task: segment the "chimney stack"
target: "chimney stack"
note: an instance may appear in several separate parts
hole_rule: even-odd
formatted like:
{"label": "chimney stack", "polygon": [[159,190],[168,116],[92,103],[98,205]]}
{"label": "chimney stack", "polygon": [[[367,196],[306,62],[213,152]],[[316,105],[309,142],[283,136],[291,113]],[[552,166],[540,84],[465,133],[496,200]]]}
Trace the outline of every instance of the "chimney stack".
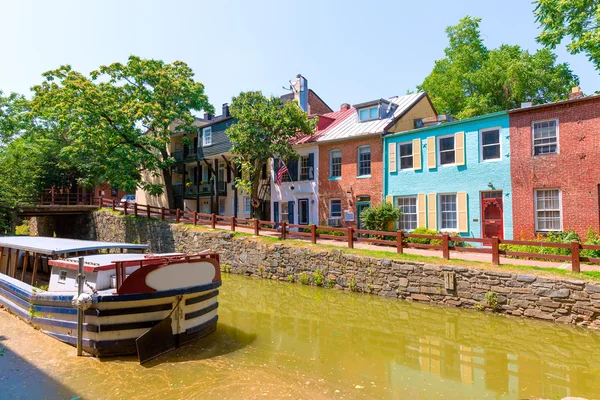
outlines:
{"label": "chimney stack", "polygon": [[230,116],[229,107],[228,103],[224,103],[222,106],[222,117],[228,117]]}
{"label": "chimney stack", "polygon": [[303,111],[307,113],[309,112],[308,105],[308,86],[307,79],[300,74],[298,74],[295,81],[293,86],[294,92],[294,96],[295,100],[297,100],[300,107]]}
{"label": "chimney stack", "polygon": [[212,120],[213,116],[211,113],[204,113],[204,118],[207,122],[208,121]]}
{"label": "chimney stack", "polygon": [[342,103],[340,107],[340,111],[345,111],[350,109],[351,108],[350,104],[346,103]]}
{"label": "chimney stack", "polygon": [[575,86],[577,87],[573,87],[571,93],[569,93],[568,98],[570,100],[580,98],[584,96],[579,86]]}

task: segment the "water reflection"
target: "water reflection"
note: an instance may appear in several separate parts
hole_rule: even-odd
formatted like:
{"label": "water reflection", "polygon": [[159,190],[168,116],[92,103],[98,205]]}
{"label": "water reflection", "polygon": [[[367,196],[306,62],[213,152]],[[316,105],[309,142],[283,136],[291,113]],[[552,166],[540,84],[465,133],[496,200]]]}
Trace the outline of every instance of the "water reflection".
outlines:
{"label": "water reflection", "polygon": [[415,398],[428,398],[444,393],[451,398],[521,398],[540,396],[553,399],[568,396],[596,397],[600,391],[600,363],[599,359],[600,337],[597,333],[560,325],[396,301],[346,293],[230,276],[226,283],[227,291],[221,302],[222,320],[245,331],[257,333],[260,343],[258,356],[269,362],[280,365],[291,365],[298,370],[312,371],[330,382],[345,382],[344,387],[363,386],[364,393],[383,398],[411,395]]}

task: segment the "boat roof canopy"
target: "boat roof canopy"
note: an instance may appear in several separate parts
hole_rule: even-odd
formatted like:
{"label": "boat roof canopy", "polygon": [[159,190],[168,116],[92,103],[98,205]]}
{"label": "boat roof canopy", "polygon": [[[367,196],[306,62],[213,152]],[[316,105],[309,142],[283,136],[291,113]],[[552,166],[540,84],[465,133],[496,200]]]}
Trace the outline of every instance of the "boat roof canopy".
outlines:
{"label": "boat roof canopy", "polygon": [[144,250],[148,248],[148,245],[111,242],[106,242],[82,240],[47,237],[17,236],[0,236],[0,247],[15,249],[49,255],[56,255],[95,250],[108,249],[137,249]]}

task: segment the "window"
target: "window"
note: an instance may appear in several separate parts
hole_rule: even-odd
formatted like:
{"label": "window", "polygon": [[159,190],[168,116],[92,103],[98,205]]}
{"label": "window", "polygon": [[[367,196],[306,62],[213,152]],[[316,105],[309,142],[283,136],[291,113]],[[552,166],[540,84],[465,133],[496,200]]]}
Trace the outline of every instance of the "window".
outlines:
{"label": "window", "polygon": [[559,189],[537,189],[535,193],[536,223],[536,231],[542,231],[546,232],[551,231],[559,231],[562,229],[561,225],[561,195]]}
{"label": "window", "polygon": [[341,199],[331,199],[330,202],[330,218],[341,218],[342,216],[342,203]]}
{"label": "window", "polygon": [[500,137],[500,130],[497,128],[493,129],[485,130],[480,132],[481,153],[481,157],[482,161],[497,160],[501,158]]}
{"label": "window", "polygon": [[402,210],[402,214],[399,221],[399,229],[403,231],[411,231],[417,228],[417,197],[401,197],[397,199],[397,206]]}
{"label": "window", "polygon": [[379,109],[380,108],[377,106],[366,108],[359,110],[359,120],[362,121],[366,121],[374,119],[377,119],[379,116]]}
{"label": "window", "polygon": [[309,223],[309,203],[308,199],[299,199],[298,202],[298,223],[302,225],[308,225]]}
{"label": "window", "polygon": [[226,198],[222,197],[220,197],[219,200],[219,215],[225,215]]}
{"label": "window", "polygon": [[66,281],[67,275],[67,271],[63,270],[62,270],[59,275],[58,282],[64,284]]}
{"label": "window", "polygon": [[281,203],[280,222],[289,222],[289,203],[287,202],[283,202]]}
{"label": "window", "polygon": [[202,171],[201,181],[207,183],[209,179],[209,170],[208,166],[205,165],[201,167]]}
{"label": "window", "polygon": [[440,230],[457,230],[457,198],[456,194],[444,194],[439,196],[440,212]]}
{"label": "window", "polygon": [[208,127],[203,129],[202,134],[203,141],[202,142],[203,147],[210,146],[212,145],[212,132],[211,127]]}
{"label": "window", "polygon": [[399,145],[400,161],[400,169],[413,169],[413,153],[412,142]]}
{"label": "window", "polygon": [[342,154],[341,150],[337,149],[336,150],[332,150],[330,153],[330,178],[337,178],[341,177]]}
{"label": "window", "polygon": [[300,175],[299,179],[300,181],[304,181],[309,180],[309,157],[307,156],[300,156],[299,162],[300,168]]}
{"label": "window", "polygon": [[558,120],[551,120],[547,121],[533,122],[533,139],[534,155],[539,155],[557,153],[558,148]]}
{"label": "window", "polygon": [[245,214],[250,214],[251,212],[251,199],[248,197],[243,197],[244,213]]}
{"label": "window", "polygon": [[371,174],[371,151],[370,146],[364,146],[358,148],[358,176],[367,176]]}
{"label": "window", "polygon": [[455,139],[454,135],[452,136],[442,137],[438,139],[439,149],[439,159],[440,165],[449,165],[455,163]]}

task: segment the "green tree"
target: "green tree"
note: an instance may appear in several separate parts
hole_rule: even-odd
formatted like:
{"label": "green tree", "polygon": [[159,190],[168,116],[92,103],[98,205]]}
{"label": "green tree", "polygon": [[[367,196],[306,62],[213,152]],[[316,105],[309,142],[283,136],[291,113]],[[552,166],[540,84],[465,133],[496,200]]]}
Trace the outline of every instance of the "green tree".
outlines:
{"label": "green tree", "polygon": [[237,123],[227,128],[226,133],[232,144],[232,152],[235,156],[235,162],[242,168],[242,177],[237,178],[235,183],[251,196],[255,217],[256,215],[256,205],[260,201],[258,194],[261,172],[270,158],[277,157],[286,162],[295,159],[297,155],[291,144],[294,139],[301,135],[313,135],[316,121],[309,119],[306,113],[302,111],[296,102],[291,101],[285,103],[278,97],[265,97],[260,91],[243,92],[232,100],[230,110]]}
{"label": "green tree", "polygon": [[[38,117],[51,122],[54,130],[64,135],[68,143],[61,153],[82,171],[80,179],[84,185],[105,181],[130,193],[139,187],[153,195],[160,195],[165,189],[170,209],[175,207],[171,172],[174,161],[168,152],[172,130],[195,132],[193,111],[213,111],[204,90],[203,84],[195,81],[193,72],[187,64],[177,61],[172,64],[131,56],[126,64],[118,63],[102,66],[88,77],[66,66],[44,73],[45,81],[34,88],[35,95],[32,101],[32,111]],[[164,185],[142,181],[142,173],[163,179]]]}
{"label": "green tree", "polygon": [[537,104],[566,98],[572,86],[578,85],[578,79],[565,63],[557,64],[556,57],[550,50],[544,49],[532,54],[518,46],[503,45],[496,49],[489,50],[484,44],[479,29],[480,19],[466,16],[455,26],[447,27],[446,32],[450,43],[445,50],[445,58],[436,61],[433,70],[417,88],[428,92],[436,109],[440,112],[448,112],[459,118],[464,118],[518,107],[521,101],[532,101]]}
{"label": "green tree", "polygon": [[600,0],[537,0],[534,12],[542,31],[537,38],[537,41],[553,50],[565,37],[569,37],[570,41],[566,47],[570,54],[587,53],[589,59],[594,65],[596,69],[600,71]]}
{"label": "green tree", "polygon": [[360,217],[361,222],[367,230],[391,231],[394,223],[399,219],[402,214],[401,209],[387,202],[383,202],[382,204],[372,208],[366,208],[361,212]]}
{"label": "green tree", "polygon": [[26,117],[28,110],[28,101],[21,95],[13,92],[6,96],[5,97],[0,89],[0,146],[6,145],[10,140],[27,129],[27,124],[28,118]]}

